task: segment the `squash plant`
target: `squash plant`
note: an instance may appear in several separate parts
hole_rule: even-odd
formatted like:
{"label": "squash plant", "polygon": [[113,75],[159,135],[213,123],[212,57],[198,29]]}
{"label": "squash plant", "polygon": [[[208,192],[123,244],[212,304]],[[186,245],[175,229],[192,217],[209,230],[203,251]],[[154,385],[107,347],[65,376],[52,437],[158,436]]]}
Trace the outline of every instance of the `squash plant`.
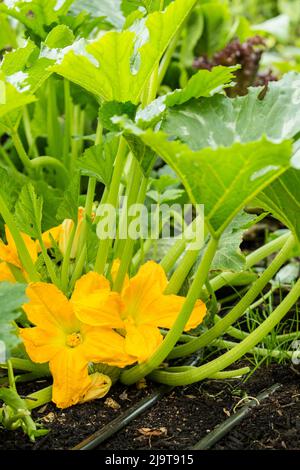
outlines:
{"label": "squash plant", "polygon": [[[0,71],[0,128],[1,132],[0,201],[3,234],[0,246],[1,341],[6,350],[2,363],[0,398],[4,403],[0,416],[0,423],[10,429],[20,427],[33,439],[42,433],[31,420],[29,410],[51,400],[62,408],[104,396],[117,378],[127,386],[145,377],[165,384],[184,385],[212,377],[224,378],[246,374],[250,368],[228,369],[241,357],[254,351],[257,344],[266,342],[273,329],[296,304],[300,293],[300,281],[296,279],[289,292],[268,317],[249,334],[234,325],[242,318],[284,265],[299,254],[299,189],[300,75],[292,71],[267,87],[250,88],[246,96],[229,98],[225,91],[233,85],[239,66],[218,66],[191,74],[190,61],[196,46],[210,54],[223,47],[231,37],[252,35],[251,28],[240,19],[231,17],[228,7],[216,8],[216,2],[206,2],[203,7],[197,0],[154,1],[130,0],[99,3],[75,1],[20,1],[0,3],[0,20],[8,30],[14,49],[3,54]],[[128,225],[135,223],[134,207],[143,205],[149,217],[150,201],[170,205],[177,200],[177,209],[188,203],[194,207],[203,206],[203,213],[194,215],[181,234],[163,241],[164,219],[157,222],[158,239],[146,233],[136,238],[130,235]],[[246,257],[240,249],[243,233],[268,214],[284,224],[284,231]],[[244,296],[224,315],[219,315],[218,291],[228,285],[247,287]],[[18,382],[53,375],[53,385],[22,400],[17,395]],[[195,366],[175,365],[172,360],[191,355],[208,347],[216,348],[215,358]],[[102,216],[108,207],[117,215],[113,221],[114,233],[107,237]],[[171,70],[177,70],[181,87],[172,88],[167,78]],[[174,210],[171,224],[184,223],[182,212]],[[259,274],[255,267],[272,255],[272,259]],[[203,235],[199,245],[193,243],[201,231]],[[233,336],[235,342],[225,341],[223,335]],[[17,26],[11,27],[10,17],[17,19]],[[127,204],[119,203],[125,195]]]}

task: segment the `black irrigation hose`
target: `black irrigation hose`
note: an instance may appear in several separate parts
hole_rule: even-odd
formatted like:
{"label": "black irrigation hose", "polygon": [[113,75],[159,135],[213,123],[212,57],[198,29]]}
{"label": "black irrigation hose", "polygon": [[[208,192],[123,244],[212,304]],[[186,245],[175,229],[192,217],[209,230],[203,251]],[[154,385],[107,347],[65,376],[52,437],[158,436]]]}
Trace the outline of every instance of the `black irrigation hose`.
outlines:
{"label": "black irrigation hose", "polygon": [[[163,396],[172,391],[174,387],[172,386],[161,385],[158,389],[149,396],[144,398],[114,419],[109,423],[69,450],[90,450],[94,449],[122,429],[133,420],[160,400]],[[185,365],[189,365],[191,366],[196,365],[199,360],[200,356],[199,354],[192,357],[189,361],[185,362]]]}
{"label": "black irrigation hose", "polygon": [[161,386],[158,390],[131,407],[123,413],[106,425],[98,431],[88,437],[70,450],[90,450],[94,449],[112,436],[123,428],[130,422],[156,403],[158,401],[167,393],[168,393],[174,388],[169,386]]}
{"label": "black irrigation hose", "polygon": [[238,412],[231,416],[218,426],[195,445],[190,450],[206,450],[211,448],[215,444],[219,441],[225,436],[247,416],[252,408],[258,405],[262,401],[270,396],[281,387],[281,384],[276,384],[261,393],[254,399],[253,399],[239,410]]}
{"label": "black irrigation hose", "polygon": [[[165,395],[171,392],[175,388],[172,386],[161,385],[158,389],[149,396],[144,398],[97,431],[69,450],[91,450],[96,448],[126,426],[132,421],[159,401]],[[256,399],[251,400],[236,413],[227,419],[201,440],[190,450],[200,450],[209,449],[223,437],[229,433],[242,419],[246,417],[252,408],[271,395],[282,385],[280,384],[275,384],[258,395]],[[197,357],[188,365],[193,365],[198,361]]]}

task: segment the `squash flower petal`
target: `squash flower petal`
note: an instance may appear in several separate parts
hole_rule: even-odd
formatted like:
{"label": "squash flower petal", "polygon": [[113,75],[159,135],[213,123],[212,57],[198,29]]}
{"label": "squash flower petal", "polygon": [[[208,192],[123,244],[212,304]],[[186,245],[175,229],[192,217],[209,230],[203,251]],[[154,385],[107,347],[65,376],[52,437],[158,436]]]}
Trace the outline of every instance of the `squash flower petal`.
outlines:
{"label": "squash flower petal", "polygon": [[103,398],[107,394],[111,387],[112,383],[110,377],[101,373],[97,372],[90,375],[91,381],[90,385],[88,389],[83,397],[79,403],[85,403],[97,399]]}
{"label": "squash flower petal", "polygon": [[[21,271],[26,280],[29,277],[23,268],[17,249],[16,245],[10,231],[5,224],[5,233],[7,242],[6,244],[0,239],[0,261],[11,264],[21,270]],[[22,237],[31,258],[34,263],[35,263],[37,259],[38,253],[35,241],[30,238],[27,234],[21,232],[21,237]],[[2,277],[0,274],[0,281],[5,280],[13,282],[15,281],[15,279],[7,265],[6,276],[5,273],[4,266],[1,267]]]}
{"label": "squash flower petal", "polygon": [[[167,328],[172,327],[185,302],[185,297],[174,295],[168,295],[164,294],[168,281],[165,273],[162,267],[153,261],[149,261],[143,265],[135,276],[130,279],[127,276],[118,302],[105,303],[101,289],[107,287],[103,278],[99,279],[95,273],[89,273],[78,282],[71,301],[74,305],[77,317],[82,321],[92,326],[106,326],[109,320],[109,315],[112,320],[115,328],[119,328],[125,338],[125,349],[129,356],[134,356],[139,363],[148,359],[155,351],[164,339],[158,327]],[[185,327],[185,332],[196,327],[202,322],[206,312],[206,305],[198,299]],[[113,265],[111,274],[114,281],[119,267],[118,259]],[[77,301],[83,291],[83,301]],[[83,305],[85,300],[87,304]]]}
{"label": "squash flower petal", "polygon": [[73,405],[83,400],[91,386],[92,380],[88,373],[88,363],[93,362],[100,362],[119,367],[123,367],[133,363],[136,359],[128,354],[125,349],[125,339],[110,327],[96,327],[87,325],[79,320],[76,315],[72,304],[55,285],[39,282],[28,285],[26,292],[29,302],[23,306],[28,318],[35,326],[31,328],[20,329],[20,335],[23,340],[27,352],[32,361],[41,363],[48,362],[53,378],[53,400],[59,408],[63,408]]}
{"label": "squash flower petal", "polygon": [[5,281],[14,283],[16,281],[7,263],[5,262],[0,262],[0,282],[1,282]]}
{"label": "squash flower petal", "polygon": [[[126,335],[126,351],[132,355],[136,355],[138,362],[143,362],[155,352],[163,338],[158,327],[168,328],[172,327],[185,301],[185,298],[177,295],[165,295],[164,291],[167,285],[167,278],[163,269],[160,265],[150,260],[142,266],[134,277],[130,279],[128,285],[123,290],[121,295],[124,306],[121,316],[125,323]],[[202,322],[206,312],[206,306],[202,301],[198,300],[185,327],[185,332],[197,326]]]}
{"label": "squash flower petal", "polygon": [[71,298],[71,302],[78,318],[85,323],[96,326],[116,328],[123,328],[124,325],[119,313],[122,306],[122,302],[118,293],[111,292],[110,283],[105,277],[94,272],[90,272],[79,279],[76,283],[73,294]]}

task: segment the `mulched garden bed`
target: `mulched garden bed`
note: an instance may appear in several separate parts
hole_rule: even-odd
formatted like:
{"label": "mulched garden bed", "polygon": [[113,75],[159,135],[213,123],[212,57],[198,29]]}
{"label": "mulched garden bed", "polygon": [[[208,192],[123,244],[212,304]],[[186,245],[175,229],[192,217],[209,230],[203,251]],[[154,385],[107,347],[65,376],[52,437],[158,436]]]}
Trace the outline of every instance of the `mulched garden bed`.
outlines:
{"label": "mulched garden bed", "polygon": [[[245,395],[254,396],[276,382],[284,385],[271,396],[253,409],[240,425],[214,446],[215,449],[300,449],[300,371],[287,365],[273,365],[268,367],[263,366],[254,373],[246,383],[236,380],[219,381],[213,380],[175,389],[142,415],[134,420],[125,428],[99,447],[99,449],[118,450],[166,449],[170,450],[191,448],[195,444],[218,424],[222,422],[233,413],[237,404]],[[71,448],[109,422],[135,403],[155,390],[155,385],[150,384],[145,388],[139,390],[135,387],[126,388],[118,384],[107,397],[114,400],[103,400],[73,407],[65,410],[58,410],[51,403],[33,412],[34,417],[51,429],[50,433],[33,444],[20,432],[9,432],[0,428],[0,450],[43,449],[67,449]],[[29,393],[28,387],[24,385],[20,392]]]}

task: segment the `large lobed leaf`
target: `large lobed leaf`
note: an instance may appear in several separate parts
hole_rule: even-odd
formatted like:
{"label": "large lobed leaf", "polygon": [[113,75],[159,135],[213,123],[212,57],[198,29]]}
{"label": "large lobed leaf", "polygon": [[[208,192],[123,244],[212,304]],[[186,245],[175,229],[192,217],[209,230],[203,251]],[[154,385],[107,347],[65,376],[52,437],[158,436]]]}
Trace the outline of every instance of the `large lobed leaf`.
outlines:
{"label": "large lobed leaf", "polygon": [[181,179],[186,188],[192,202],[196,204],[205,204],[205,213],[210,230],[214,235],[219,236],[234,217],[244,206],[268,185],[282,174],[289,168],[292,151],[292,141],[284,141],[280,143],[269,142],[265,137],[255,142],[245,143],[235,143],[228,147],[220,147],[216,149],[206,148],[196,151],[191,150],[187,145],[177,141],[170,141],[165,133],[149,130],[143,131],[125,120],[119,119],[120,123],[124,126],[128,135],[134,134],[139,140],[158,154],[171,166]]}
{"label": "large lobed leaf", "polygon": [[15,214],[15,218],[17,223],[20,230],[28,235],[33,238],[38,239],[41,234],[42,211],[43,205],[43,199],[37,196],[35,189],[32,183],[27,183],[22,189],[18,200],[16,205]]}
{"label": "large lobed leaf", "polygon": [[[235,77],[234,73],[240,66],[227,67],[221,66],[216,66],[211,71],[205,70],[201,70],[191,77],[183,89],[178,89],[165,95],[159,97],[153,101],[145,108],[138,110],[136,120],[141,126],[145,122],[147,127],[154,123],[159,121],[168,107],[173,107],[188,102],[193,98],[210,97],[231,86]],[[125,115],[129,113],[121,113]]]}
{"label": "large lobed leaf", "polygon": [[0,99],[1,97],[0,104],[0,118],[2,118],[8,114],[34,101],[35,101],[35,97],[31,94],[25,93],[19,90],[13,85],[7,81],[5,75],[0,71],[0,84],[1,94]]}
{"label": "large lobed leaf", "polygon": [[72,49],[67,51],[62,60],[53,66],[53,70],[89,91],[101,100],[138,103],[142,91],[170,42],[189,14],[197,0],[174,0],[165,11],[152,13],[146,18],[144,26],[139,33],[128,30],[120,32],[113,31],[105,34],[95,41],[86,43],[75,43]]}
{"label": "large lobed leaf", "polygon": [[276,181],[275,181],[260,194],[257,197],[256,202],[262,207],[269,211],[279,220],[292,230],[300,243],[300,171],[295,169],[290,169]]}
{"label": "large lobed leaf", "polygon": [[[266,135],[269,140],[276,142],[295,137],[300,131],[300,110],[299,106],[300,86],[300,74],[294,73],[288,73],[278,82],[270,83],[265,97],[261,96],[262,88],[251,88],[247,96],[231,99],[221,96],[191,102],[168,110],[162,128],[173,138],[179,138],[182,142],[186,142],[192,149],[197,150],[207,147],[218,148],[222,146],[230,146],[235,142],[248,142],[260,139],[262,135]],[[262,191],[257,201],[265,209],[269,211],[291,229],[300,241],[300,226],[298,217],[300,200],[299,184],[300,180],[299,171],[299,154],[295,146],[292,164],[295,168],[288,171]]]}
{"label": "large lobed leaf", "polygon": [[186,142],[195,151],[209,146],[215,148],[222,146],[229,146],[236,142],[251,142],[260,139],[263,134],[270,140],[277,142],[294,137],[300,130],[300,110],[299,106],[300,84],[300,74],[292,72],[284,76],[282,80],[270,83],[265,96],[262,100],[262,88],[250,88],[248,95],[232,99],[219,95],[209,99],[204,98],[197,101],[193,101],[168,110],[163,125],[162,129],[172,137],[179,138],[182,142]]}
{"label": "large lobed leaf", "polygon": [[47,27],[58,21],[59,16],[65,14],[74,0],[4,0],[0,5],[0,11],[15,18],[25,25],[27,29],[31,31],[36,35],[42,38],[45,38],[47,34]]}

